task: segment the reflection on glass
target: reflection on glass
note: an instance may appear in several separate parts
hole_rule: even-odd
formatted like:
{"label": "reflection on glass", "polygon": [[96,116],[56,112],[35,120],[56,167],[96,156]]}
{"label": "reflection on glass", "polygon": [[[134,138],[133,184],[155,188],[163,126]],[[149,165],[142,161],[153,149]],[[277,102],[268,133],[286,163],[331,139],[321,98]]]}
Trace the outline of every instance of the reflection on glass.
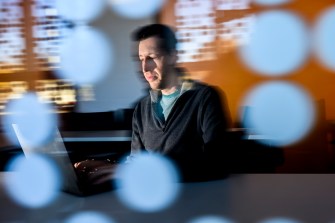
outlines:
{"label": "reflection on glass", "polygon": [[5,188],[11,198],[20,205],[30,208],[40,208],[50,204],[56,199],[58,194],[59,194],[61,182],[60,174],[56,164],[52,160],[40,155],[32,155],[27,158],[21,155],[10,161],[7,170],[12,172],[5,177]]}
{"label": "reflection on glass", "polygon": [[1,0],[0,3],[0,66],[0,73],[6,73],[15,71],[19,71],[24,69],[25,45],[25,33],[23,28],[24,24],[23,17],[23,10],[20,0]]}
{"label": "reflection on glass", "polygon": [[284,4],[292,1],[290,0],[253,0],[254,2],[258,4],[267,6],[278,5]]}
{"label": "reflection on glass", "polygon": [[46,70],[55,69],[59,67],[60,58],[59,57],[60,44],[63,38],[67,37],[70,33],[72,24],[60,16],[58,11],[55,7],[57,0],[38,0],[33,2],[31,7],[32,11],[32,15],[34,19],[32,26],[32,38],[34,46],[33,52],[35,57],[35,64],[34,66],[40,70]]}
{"label": "reflection on glass", "polygon": [[334,39],[335,33],[335,28],[334,24],[335,18],[335,6],[334,6],[330,8],[329,8],[323,12],[322,13],[319,17],[316,24],[315,31],[315,42],[314,44],[315,48],[315,52],[316,52],[321,63],[328,68],[334,71],[335,71],[335,43]]}
{"label": "reflection on glass", "polygon": [[223,217],[211,215],[206,216],[198,217],[190,221],[189,223],[232,223],[234,222],[230,220]]}
{"label": "reflection on glass", "polygon": [[120,188],[120,189],[116,191],[119,198],[123,202],[129,207],[136,210],[146,212],[150,212],[162,210],[171,204],[177,197],[179,190],[179,185],[177,184],[179,176],[175,166],[167,158],[157,154],[138,154],[133,161],[118,168],[116,173],[118,181],[116,182]]}
{"label": "reflection on glass", "polygon": [[277,81],[279,82],[268,82],[258,86],[249,92],[243,102],[243,106],[248,106],[248,114],[241,114],[245,123],[243,123],[249,133],[249,137],[253,137],[253,139],[258,139],[261,143],[274,145],[275,146],[283,146],[295,143],[304,138],[314,125],[315,119],[315,108],[310,96],[302,89],[298,86],[291,83]]}
{"label": "reflection on glass", "polygon": [[56,69],[56,74],[62,79],[66,79],[80,85],[92,84],[102,80],[106,75],[110,75],[109,73],[114,61],[113,54],[114,56],[113,48],[110,41],[100,32],[91,27],[85,26],[79,26],[74,31],[62,44],[60,56],[60,69]]}
{"label": "reflection on glass", "polygon": [[304,64],[305,60],[309,54],[309,35],[303,21],[297,16],[287,11],[267,11],[259,14],[255,21],[248,43],[240,47],[240,55],[242,60],[249,68],[261,74],[268,76],[280,76],[289,74],[299,68]]}
{"label": "reflection on glass", "polygon": [[52,103],[56,106],[58,111],[67,111],[72,110],[76,103],[76,92],[74,84],[68,81],[64,80],[37,80],[36,83],[36,91],[39,98],[41,101],[46,102]]}
{"label": "reflection on glass", "polygon": [[2,116],[3,125],[5,132],[6,136],[9,140],[15,144],[17,144],[17,138],[13,131],[13,124],[17,124],[21,132],[24,139],[29,146],[36,149],[48,143],[53,139],[55,132],[55,127],[57,126],[58,122],[56,114],[54,113],[54,109],[51,105],[46,103],[42,103],[35,93],[27,92],[29,93],[24,94],[23,97],[11,101],[7,104],[5,109],[6,115]]}
{"label": "reflection on glass", "polygon": [[8,82],[0,82],[0,111],[3,112],[8,101],[13,99],[17,99],[21,97],[22,97],[23,94],[27,92],[28,88],[28,85],[26,81],[12,81]]}
{"label": "reflection on glass", "polygon": [[63,222],[66,223],[106,223],[114,223],[114,221],[109,217],[102,213],[101,213],[94,211],[82,211],[84,212],[79,212],[72,215],[67,219]]}
{"label": "reflection on glass", "polygon": [[[0,73],[11,73],[21,71],[49,70],[58,67],[59,59],[59,44],[61,39],[65,37],[71,28],[72,24],[60,17],[58,12],[55,8],[55,0],[44,1],[44,0],[29,1],[17,0],[1,0],[0,5]],[[24,10],[27,8],[31,9],[30,11]]]}
{"label": "reflection on glass", "polygon": [[175,20],[178,42],[178,62],[182,63],[215,60],[220,54],[229,52],[247,41],[250,31],[250,27],[253,21],[254,14],[249,9],[249,0],[231,1],[219,1],[205,0],[188,1],[176,0],[174,10],[176,18]]}
{"label": "reflection on glass", "polygon": [[57,9],[61,16],[76,23],[84,23],[86,24],[91,21],[95,19],[100,15],[104,8],[106,0],[93,0],[95,1],[87,0],[56,0],[55,5],[56,9]]}
{"label": "reflection on glass", "polygon": [[142,0],[108,0],[108,2],[113,11],[122,16],[128,19],[134,19],[149,18],[150,16],[154,16],[157,12],[158,13],[161,8],[164,4],[166,0],[146,0],[144,4]]}

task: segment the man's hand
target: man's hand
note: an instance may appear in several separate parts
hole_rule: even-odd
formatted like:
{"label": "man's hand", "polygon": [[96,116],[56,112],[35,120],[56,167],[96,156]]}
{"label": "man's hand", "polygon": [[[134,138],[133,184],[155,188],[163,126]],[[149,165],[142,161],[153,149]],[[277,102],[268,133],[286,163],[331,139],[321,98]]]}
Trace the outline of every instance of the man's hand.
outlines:
{"label": "man's hand", "polygon": [[112,163],[106,160],[99,160],[90,159],[82,161],[81,161],[74,164],[74,167],[78,176],[79,176],[81,182],[88,185],[97,185],[105,183],[111,181],[116,178],[115,177],[115,171],[118,164]]}

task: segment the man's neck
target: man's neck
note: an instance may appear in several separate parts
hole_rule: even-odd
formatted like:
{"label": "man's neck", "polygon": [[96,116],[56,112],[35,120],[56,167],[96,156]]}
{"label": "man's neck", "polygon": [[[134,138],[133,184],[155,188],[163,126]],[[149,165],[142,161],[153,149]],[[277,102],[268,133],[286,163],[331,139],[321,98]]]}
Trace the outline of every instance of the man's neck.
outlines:
{"label": "man's neck", "polygon": [[165,95],[169,95],[173,93],[178,89],[178,85],[174,86],[173,87],[161,90],[162,94]]}
{"label": "man's neck", "polygon": [[181,82],[180,78],[179,78],[177,73],[174,73],[174,74],[172,77],[174,78],[170,80],[170,84],[168,86],[161,90],[162,94],[164,95],[168,95],[174,93],[179,87],[181,83],[179,82]]}

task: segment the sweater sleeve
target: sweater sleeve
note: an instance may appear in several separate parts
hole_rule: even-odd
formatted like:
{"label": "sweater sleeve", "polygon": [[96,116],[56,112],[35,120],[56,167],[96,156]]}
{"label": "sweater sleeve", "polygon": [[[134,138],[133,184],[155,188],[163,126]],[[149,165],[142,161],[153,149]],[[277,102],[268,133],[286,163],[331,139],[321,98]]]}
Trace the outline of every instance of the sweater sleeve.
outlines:
{"label": "sweater sleeve", "polygon": [[206,145],[211,144],[214,142],[217,143],[217,147],[225,140],[227,131],[229,127],[229,114],[227,114],[228,110],[222,102],[221,94],[213,87],[209,87],[205,90],[203,99],[200,107],[200,124],[203,135],[203,139],[205,146],[206,150]]}
{"label": "sweater sleeve", "polygon": [[205,160],[205,166],[208,168],[204,172],[210,173],[214,175],[221,174],[227,171],[229,171],[232,153],[230,144],[229,143],[228,130],[230,126],[230,117],[228,108],[222,99],[223,95],[220,94],[218,90],[212,87],[205,90],[200,110],[200,123],[203,136],[203,140],[204,144],[203,148]]}
{"label": "sweater sleeve", "polygon": [[140,152],[144,149],[144,146],[142,140],[140,136],[140,129],[141,123],[140,123],[142,119],[140,117],[140,105],[137,105],[135,109],[133,114],[132,125],[132,132],[131,149],[130,158],[134,156]]}

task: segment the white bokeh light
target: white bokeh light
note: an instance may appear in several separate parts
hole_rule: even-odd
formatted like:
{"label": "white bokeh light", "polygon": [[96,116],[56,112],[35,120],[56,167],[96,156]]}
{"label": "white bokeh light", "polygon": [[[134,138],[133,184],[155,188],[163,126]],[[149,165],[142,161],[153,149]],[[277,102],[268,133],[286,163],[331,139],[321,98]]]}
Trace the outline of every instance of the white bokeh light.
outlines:
{"label": "white bokeh light", "polygon": [[31,208],[40,208],[51,203],[56,199],[61,187],[61,175],[56,164],[52,160],[47,158],[47,157],[35,154],[36,155],[31,155],[27,158],[21,154],[10,161],[6,170],[11,171],[10,174],[6,175],[5,182],[5,188],[9,196],[20,205]]}
{"label": "white bokeh light", "polygon": [[304,23],[298,16],[287,11],[274,10],[261,13],[256,17],[255,22],[252,27],[249,39],[246,44],[241,46],[239,49],[239,53],[242,60],[248,67],[262,75],[267,76],[280,76],[287,75],[302,66],[306,60],[310,50],[310,35]]}
{"label": "white bokeh light", "polygon": [[234,222],[230,220],[223,217],[211,215],[207,215],[209,216],[204,216],[196,218],[190,221],[189,223],[232,223]]}
{"label": "white bokeh light", "polygon": [[114,221],[109,217],[104,214],[94,211],[82,211],[84,212],[79,212],[74,214],[67,219],[66,218],[65,223],[114,223]]}
{"label": "white bokeh light", "polygon": [[91,27],[87,26],[78,26],[73,32],[63,43],[61,46],[60,55],[61,60],[60,63],[60,69],[56,70],[57,75],[61,78],[68,79],[80,85],[93,84],[101,80],[108,75],[113,63],[113,47],[110,40],[107,39],[102,33]]}
{"label": "white bokeh light", "polygon": [[322,13],[319,17],[315,26],[314,33],[314,49],[321,63],[325,66],[335,72],[335,39],[334,41],[335,33],[335,28],[334,24],[335,18],[335,6],[333,6],[322,12]]}
{"label": "white bokeh light", "polygon": [[277,146],[283,146],[293,144],[303,139],[310,131],[314,125],[315,121],[315,108],[311,98],[307,93],[296,85],[286,82],[276,81],[278,82],[269,82],[258,86],[248,93],[243,103],[244,106],[248,107],[247,114],[240,114],[243,123],[250,135],[252,135],[262,143]]}
{"label": "white bokeh light", "polygon": [[179,191],[179,176],[175,167],[170,160],[157,154],[141,154],[129,163],[121,166],[117,170],[118,180],[115,182],[120,189],[116,191],[119,198],[129,207],[138,211],[149,212],[157,211],[165,208],[171,204],[176,198]]}
{"label": "white bokeh light", "polygon": [[37,148],[42,146],[50,142],[53,138],[55,134],[56,127],[58,124],[58,119],[54,111],[55,111],[54,107],[50,104],[40,101],[36,93],[28,92],[21,98],[10,101],[6,106],[5,110],[6,114],[2,117],[6,136],[14,144],[18,145],[17,137],[14,132],[12,124],[16,124],[21,132],[22,137],[27,145],[32,148]]}
{"label": "white bokeh light", "polygon": [[86,23],[87,23],[93,20],[100,15],[104,8],[105,8],[106,0],[93,0],[95,1],[89,0],[57,0],[55,1],[56,5],[55,4],[56,8],[61,16],[75,23],[77,22]]}
{"label": "white bokeh light", "polygon": [[140,0],[108,0],[108,2],[113,11],[122,16],[129,19],[134,19],[149,18],[149,17],[154,15],[159,12],[160,8],[161,9],[165,2],[165,0],[148,0],[144,1]]}
{"label": "white bokeh light", "polygon": [[290,0],[253,0],[253,2],[257,3],[257,4],[266,6],[279,5],[284,4],[292,1]]}

